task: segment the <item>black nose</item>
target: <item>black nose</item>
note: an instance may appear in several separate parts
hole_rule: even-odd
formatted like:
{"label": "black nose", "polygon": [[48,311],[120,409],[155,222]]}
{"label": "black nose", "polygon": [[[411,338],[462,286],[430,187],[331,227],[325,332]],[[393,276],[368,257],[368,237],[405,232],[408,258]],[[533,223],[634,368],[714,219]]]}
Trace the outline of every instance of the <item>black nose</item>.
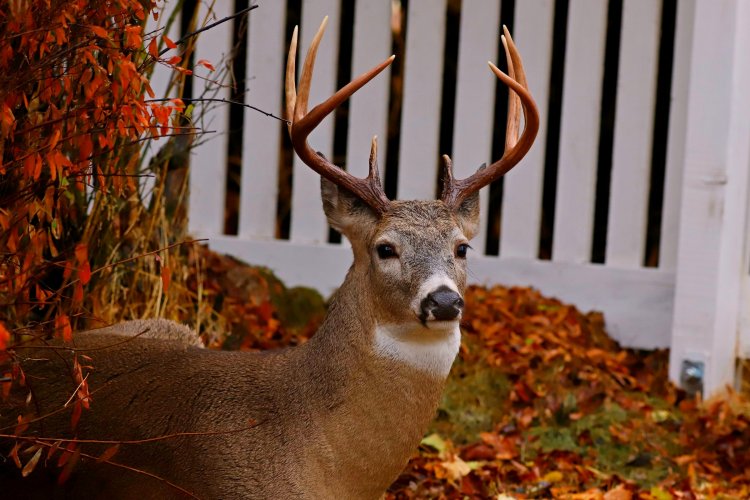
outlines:
{"label": "black nose", "polygon": [[442,286],[430,293],[421,302],[421,315],[420,319],[425,322],[429,319],[433,319],[443,321],[453,320],[457,318],[464,306],[464,301],[460,295],[446,286]]}

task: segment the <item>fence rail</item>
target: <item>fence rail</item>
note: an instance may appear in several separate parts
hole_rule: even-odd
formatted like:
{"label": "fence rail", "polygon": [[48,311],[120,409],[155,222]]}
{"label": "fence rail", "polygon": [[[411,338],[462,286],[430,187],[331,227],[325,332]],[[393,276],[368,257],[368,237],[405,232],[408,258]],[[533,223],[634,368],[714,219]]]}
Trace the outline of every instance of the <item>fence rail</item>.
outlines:
{"label": "fence rail", "polygon": [[[507,95],[487,69],[485,60],[499,60],[499,24],[508,23],[523,57],[528,78],[543,117],[537,143],[525,160],[499,184],[481,192],[482,224],[469,265],[472,282],[533,286],[583,308],[605,311],[609,332],[624,345],[643,348],[672,347],[672,377],[677,380],[683,359],[706,363],[706,388],[711,391],[732,380],[735,356],[750,356],[750,286],[747,279],[747,185],[750,102],[741,89],[750,85],[749,36],[739,26],[750,21],[750,4],[741,0],[565,0],[363,1],[305,0],[300,3],[264,0],[249,16],[247,24],[226,24],[200,35],[197,57],[217,61],[230,55],[238,39],[245,47],[245,60],[233,70],[244,74],[245,102],[281,115],[284,59],[290,25],[300,23],[301,55],[325,15],[331,19],[319,51],[311,99],[314,104],[334,92],[343,76],[358,74],[394,52],[403,61],[361,90],[335,119],[327,119],[311,134],[310,143],[327,156],[340,159],[354,175],[365,176],[371,135],[381,136],[380,165],[385,167],[386,184],[403,199],[436,197],[438,155],[451,151],[459,178],[498,154],[500,120]],[[342,280],[352,258],[346,244],[332,241],[321,207],[318,176],[284,151],[284,125],[247,109],[240,134],[230,135],[230,108],[218,105],[208,115],[215,136],[197,149],[192,159],[190,220],[192,232],[211,239],[211,247],[274,269],[289,285],[308,285],[329,294]],[[240,175],[237,234],[225,230],[228,176]],[[206,92],[229,99],[233,90],[211,84],[216,76],[202,72],[194,88],[194,96]],[[288,235],[279,208],[289,173],[292,179]],[[242,140],[240,169],[231,170],[228,150],[234,140]],[[229,16],[231,2],[215,2],[208,17]]]}

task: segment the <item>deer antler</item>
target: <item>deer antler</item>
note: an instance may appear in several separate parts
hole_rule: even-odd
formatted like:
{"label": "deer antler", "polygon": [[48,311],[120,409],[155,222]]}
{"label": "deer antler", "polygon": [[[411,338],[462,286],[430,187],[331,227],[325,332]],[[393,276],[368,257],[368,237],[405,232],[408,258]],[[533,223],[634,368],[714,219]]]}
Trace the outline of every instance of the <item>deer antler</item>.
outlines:
{"label": "deer antler", "polygon": [[[481,168],[474,174],[462,180],[453,178],[451,160],[447,155],[443,155],[444,165],[444,182],[441,200],[449,206],[455,209],[471,194],[501,177],[510,170],[522,159],[532,146],[539,127],[539,114],[533,98],[529,92],[521,57],[506,27],[502,26],[504,33],[501,37],[506,55],[509,75],[505,74],[492,63],[488,61],[491,71],[512,91],[509,95],[505,150],[502,158],[486,168]],[[519,140],[518,135],[520,124],[519,103],[522,107],[525,123],[524,132]]]}
{"label": "deer antler", "polygon": [[392,56],[350,82],[326,100],[308,112],[307,108],[314,65],[318,46],[324,33],[328,18],[326,16],[312,42],[304,62],[299,84],[299,93],[295,87],[295,66],[297,43],[297,28],[294,30],[287,60],[286,81],[285,89],[286,97],[286,116],[289,121],[288,129],[294,150],[300,158],[317,173],[339,186],[352,192],[379,214],[385,213],[390,208],[390,203],[383,190],[379,177],[376,158],[377,143],[374,137],[372,143],[369,174],[363,179],[352,176],[313,150],[307,143],[307,138],[314,128],[339,105],[391,64],[395,56]]}

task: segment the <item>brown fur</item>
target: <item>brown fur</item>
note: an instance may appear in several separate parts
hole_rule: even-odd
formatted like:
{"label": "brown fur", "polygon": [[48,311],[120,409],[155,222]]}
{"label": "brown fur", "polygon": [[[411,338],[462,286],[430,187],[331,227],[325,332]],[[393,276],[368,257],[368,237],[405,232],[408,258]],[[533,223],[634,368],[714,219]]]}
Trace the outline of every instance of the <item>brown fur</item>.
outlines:
{"label": "brown fur", "polygon": [[[454,256],[456,244],[471,237],[477,222],[476,196],[454,214],[440,201],[395,202],[390,211],[380,218],[347,193],[323,181],[324,206],[330,222],[350,238],[356,259],[343,284],[332,300],[328,316],[317,334],[307,343],[295,348],[263,353],[212,351],[197,346],[196,336],[183,326],[161,320],[132,322],[76,335],[77,347],[95,348],[114,344],[148,329],[147,333],[110,348],[90,352],[95,368],[88,380],[93,393],[92,411],[85,411],[76,434],[78,438],[131,440],[175,433],[231,430],[255,425],[241,432],[204,436],[180,437],[148,444],[123,446],[113,460],[160,476],[203,498],[255,498],[378,499],[413,454],[437,407],[445,379],[377,354],[372,347],[375,325],[388,323],[420,325],[410,306],[421,283],[438,269],[454,280],[462,293],[465,285],[465,261]],[[42,466],[25,482],[14,467],[0,467],[0,483],[3,493],[13,498],[180,498],[182,494],[155,479],[89,460],[82,462],[65,486],[54,488],[53,468]],[[46,413],[61,406],[76,387],[69,378],[59,376],[65,369],[57,355],[48,350],[20,351],[37,406],[26,407],[21,391],[0,404],[0,423],[10,425],[20,413]],[[25,435],[70,436],[68,411],[33,424]],[[374,248],[385,240],[398,248],[399,259],[382,262]],[[83,447],[94,455],[106,449],[106,445]]]}

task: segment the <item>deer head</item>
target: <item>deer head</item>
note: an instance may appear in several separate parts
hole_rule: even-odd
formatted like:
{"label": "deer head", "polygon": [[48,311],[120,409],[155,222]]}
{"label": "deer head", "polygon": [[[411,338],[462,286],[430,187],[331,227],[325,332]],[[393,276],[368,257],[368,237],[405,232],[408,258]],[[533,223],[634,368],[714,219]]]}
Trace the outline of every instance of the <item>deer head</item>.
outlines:
{"label": "deer head", "polygon": [[[488,167],[483,166],[473,175],[465,179],[453,179],[451,159],[444,155],[444,181],[441,199],[432,201],[392,201],[387,198],[380,182],[377,161],[377,139],[372,140],[368,176],[363,179],[352,176],[312,149],[307,142],[307,137],[316,126],[341,103],[391,64],[395,56],[390,57],[352,81],[322,103],[308,111],[308,101],[317,49],[325,29],[327,17],[314,37],[304,62],[298,91],[295,86],[295,68],[297,33],[295,28],[288,56],[286,80],[286,110],[289,132],[294,149],[300,158],[322,177],[323,206],[330,225],[346,236],[352,244],[355,258],[354,269],[359,269],[369,291],[374,315],[380,325],[389,325],[379,342],[392,347],[392,342],[408,342],[413,335],[421,341],[432,332],[447,331],[456,332],[463,308],[463,293],[466,282],[466,258],[469,242],[476,232],[479,221],[479,190],[506,173],[521,160],[531,147],[539,126],[538,112],[528,89],[521,58],[507,30],[502,37],[510,75],[505,74],[490,62],[491,71],[511,89],[509,100],[505,152],[502,158]],[[525,120],[523,133],[519,140],[521,109]],[[449,370],[455,351],[446,365]],[[455,350],[459,345],[454,337]]]}

